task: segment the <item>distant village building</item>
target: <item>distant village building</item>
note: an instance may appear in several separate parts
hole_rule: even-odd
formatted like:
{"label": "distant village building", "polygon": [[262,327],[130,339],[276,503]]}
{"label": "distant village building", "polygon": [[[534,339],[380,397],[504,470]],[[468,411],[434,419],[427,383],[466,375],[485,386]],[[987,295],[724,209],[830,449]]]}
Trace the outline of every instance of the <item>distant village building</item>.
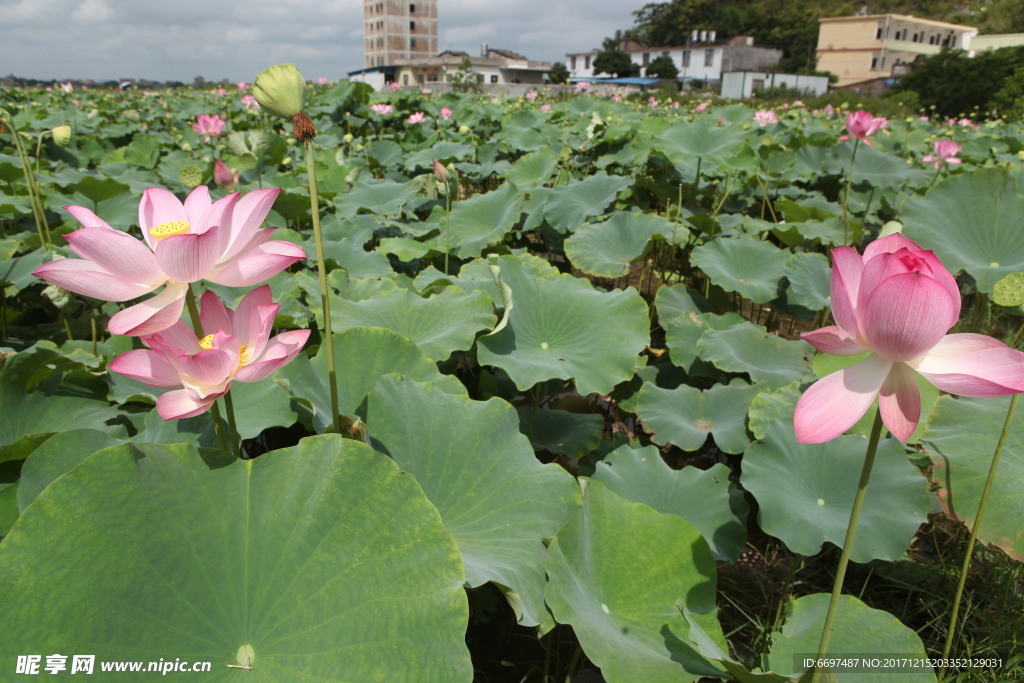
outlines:
{"label": "distant village building", "polygon": [[[621,42],[620,47],[641,70],[641,75],[646,75],[646,68],[653,60],[663,56],[670,58],[679,71],[679,80],[684,83],[691,81],[720,82],[723,73],[731,71],[761,71],[770,69],[779,63],[783,51],[753,46],[753,38],[746,36],[737,36],[724,43],[716,42],[716,31],[693,31],[689,46],[650,47],[636,41],[629,40]],[[601,50],[590,51],[566,54],[567,65],[572,81],[590,80],[611,76],[607,74],[594,74],[593,62]]]}
{"label": "distant village building", "polygon": [[390,66],[401,60],[407,60],[436,54],[438,50],[438,0],[417,0],[413,2],[398,0],[364,0],[364,28],[365,50],[364,67],[368,68]]}
{"label": "distant village building", "polygon": [[874,14],[870,15],[829,18],[821,18],[817,48],[817,69],[837,75],[839,87],[870,80],[896,76],[906,72],[917,57],[938,54],[944,46],[967,51],[978,32],[978,28],[897,14]]}
{"label": "distant village building", "polygon": [[472,56],[460,51],[446,51],[436,56],[396,61],[396,80],[401,85],[425,85],[451,83],[463,68],[476,74],[477,81],[485,85],[508,84],[543,84],[551,67],[550,63],[530,60],[524,56],[509,50],[490,48],[486,43],[481,46],[481,56]]}
{"label": "distant village building", "polygon": [[776,88],[783,88],[799,92],[808,97],[824,95],[829,89],[829,78],[824,76],[778,73],[773,72],[731,71],[722,74],[720,94],[725,98],[736,99],[743,99],[750,98],[757,90]]}

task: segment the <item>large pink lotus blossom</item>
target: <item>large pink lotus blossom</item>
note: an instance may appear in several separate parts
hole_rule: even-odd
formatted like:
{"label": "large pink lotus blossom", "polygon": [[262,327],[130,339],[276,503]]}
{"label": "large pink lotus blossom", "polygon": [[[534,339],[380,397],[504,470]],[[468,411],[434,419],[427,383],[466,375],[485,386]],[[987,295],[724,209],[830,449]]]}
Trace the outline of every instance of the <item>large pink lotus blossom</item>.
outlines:
{"label": "large pink lotus blossom", "polygon": [[1024,391],[1024,354],[990,337],[973,333],[945,334],[958,320],[962,301],[956,281],[934,254],[898,233],[869,243],[862,258],[851,246],[832,250],[831,304],[836,324],[801,335],[819,351],[837,355],[857,355],[869,350],[873,354],[850,367],[831,374],[812,385],[798,400],[794,420],[798,442],[821,443],[842,434],[867,412],[877,396],[883,422],[894,436],[904,442],[912,435],[920,419],[920,396],[915,371],[941,390],[952,394],[975,397],[1000,396]]}
{"label": "large pink lotus blossom", "polygon": [[439,114],[442,120],[450,120],[454,114],[453,110],[447,107],[442,107]]}
{"label": "large pink lotus blossom", "polygon": [[426,116],[423,112],[417,111],[407,117],[406,122],[408,124],[418,124],[426,122]]}
{"label": "large pink lotus blossom", "polygon": [[846,129],[850,135],[839,136],[839,140],[848,140],[852,137],[863,140],[866,145],[873,145],[867,138],[887,126],[888,120],[883,117],[874,117],[870,112],[859,110],[858,111],[849,113],[846,118]]}
{"label": "large pink lotus blossom", "polygon": [[389,85],[390,90],[394,92],[398,90],[402,87],[399,83],[395,82],[391,82]]}
{"label": "large pink lotus blossom", "polygon": [[394,113],[395,109],[393,105],[385,103],[380,103],[371,105],[370,106],[371,111],[379,115],[389,115]]}
{"label": "large pink lotus blossom", "polygon": [[214,293],[208,291],[202,296],[200,317],[204,332],[209,332],[202,340],[181,320],[158,334],[141,337],[147,349],[132,350],[115,358],[109,365],[110,370],[157,388],[172,389],[158,397],[157,410],[164,420],[192,417],[208,410],[215,400],[228,392],[231,381],[258,382],[292,360],[306,343],[311,330],[286,331],[270,339],[270,334],[279,305],[272,302],[270,288],[266,284],[246,294],[234,311],[226,307]]}
{"label": "large pink lotus blossom", "polygon": [[217,115],[204,115],[198,115],[196,123],[192,125],[194,131],[199,134],[204,136],[204,141],[209,141],[211,137],[223,135],[226,122]]}
{"label": "large pink lotus blossom", "polygon": [[754,113],[753,119],[760,127],[764,127],[768,125],[778,123],[778,118],[776,114],[773,110],[760,110]]}
{"label": "large pink lotus blossom", "polygon": [[120,230],[114,229],[89,209],[79,206],[64,207],[84,227],[65,236],[72,251],[82,258],[57,259],[35,269],[35,276],[74,292],[106,301],[128,301],[167,285],[163,291],[152,298],[116,313],[107,326],[112,333],[135,336],[156,333],[174,324],[180,318],[188,283],[205,279],[228,286],[250,287],[264,281],[305,256],[301,248],[286,241],[270,241],[274,228],[259,229],[281,189],[260,189],[240,197],[236,192],[213,203],[207,186],[199,186],[182,202],[166,189],[150,188],[145,191],[139,207],[139,221],[145,243]]}
{"label": "large pink lotus blossom", "polygon": [[934,142],[933,148],[934,150],[934,155],[930,154],[921,158],[924,163],[930,163],[934,162],[933,167],[938,170],[943,163],[950,165],[958,165],[963,161],[955,155],[961,150],[961,146],[950,140],[946,139],[939,139]]}

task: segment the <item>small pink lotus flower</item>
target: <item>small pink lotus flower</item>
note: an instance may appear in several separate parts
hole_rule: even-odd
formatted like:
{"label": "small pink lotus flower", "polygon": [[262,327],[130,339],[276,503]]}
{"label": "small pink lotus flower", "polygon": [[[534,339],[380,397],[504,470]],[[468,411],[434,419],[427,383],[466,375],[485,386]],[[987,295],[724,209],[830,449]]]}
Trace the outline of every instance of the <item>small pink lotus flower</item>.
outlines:
{"label": "small pink lotus flower", "polygon": [[421,94],[425,95],[429,95],[432,94],[432,90],[429,88],[425,87],[421,89]]}
{"label": "small pink lotus flower", "polygon": [[658,107],[659,103],[656,97],[653,96],[649,96],[648,101],[648,106],[650,109],[654,109]]}
{"label": "small pink lotus flower", "polygon": [[382,116],[387,115],[393,114],[395,110],[393,105],[384,103],[380,103],[376,104],[370,105],[370,109],[375,113]]}
{"label": "small pink lotus flower", "polygon": [[222,160],[218,159],[215,162],[213,176],[215,184],[219,187],[231,191],[238,182],[240,175],[238,171],[232,171]]}
{"label": "small pink lotus flower", "polygon": [[321,77],[317,79],[316,83],[319,85],[326,85],[330,82],[328,78],[324,77]]}
{"label": "small pink lotus flower", "polygon": [[934,155],[930,154],[921,158],[924,163],[930,163],[934,162],[933,167],[938,170],[943,163],[950,165],[958,165],[963,161],[955,155],[961,150],[961,146],[950,140],[946,139],[939,139],[934,142],[933,148],[934,150]]}
{"label": "small pink lotus flower", "polygon": [[107,328],[114,334],[137,336],[159,332],[180,319],[188,283],[205,279],[228,286],[249,287],[264,281],[306,256],[300,247],[285,241],[270,241],[274,228],[259,229],[281,188],[255,190],[241,197],[236,192],[212,203],[207,186],[199,186],[182,202],[166,189],[150,188],[145,191],[139,208],[139,222],[146,244],[120,230],[114,229],[88,208],[77,206],[64,207],[84,227],[65,236],[71,248],[80,258],[57,259],[39,266],[33,274],[64,289],[105,301],[129,301],[167,285],[164,290],[152,298],[118,312],[111,319]]}
{"label": "small pink lotus flower", "polygon": [[66,82],[64,83],[60,83],[58,84],[61,90],[66,93],[72,93],[74,89],[72,82]]}
{"label": "small pink lotus flower", "polygon": [[422,112],[418,111],[410,115],[406,120],[406,124],[418,124],[426,122],[426,115]]}
{"label": "small pink lotus flower", "polygon": [[453,110],[447,107],[442,107],[440,111],[440,118],[444,120],[450,120],[453,115]]}
{"label": "small pink lotus flower", "polygon": [[834,108],[831,104],[827,104],[823,109],[823,112],[828,116],[832,116],[836,113]]}
{"label": "small pink lotus flower", "polygon": [[287,331],[271,338],[271,332],[279,305],[271,301],[270,287],[265,285],[245,294],[235,311],[225,307],[213,292],[208,291],[202,296],[200,317],[204,331],[211,331],[200,340],[189,326],[180,321],[159,333],[142,337],[147,349],[132,350],[115,358],[109,365],[110,370],[157,388],[172,389],[158,397],[157,410],[164,420],[187,418],[206,412],[216,399],[228,392],[232,381],[258,382],[292,360],[301,351],[309,336],[310,330]]}
{"label": "small pink lotus flower", "polygon": [[546,103],[541,105],[540,110],[546,112],[550,111],[552,110],[552,106],[550,103]]}
{"label": "small pink lotus flower", "polygon": [[250,84],[244,81],[240,81],[235,84],[238,92],[247,92],[250,86]]}
{"label": "small pink lotus flower", "polygon": [[871,141],[867,140],[868,137],[887,126],[888,120],[883,117],[873,117],[871,113],[863,110],[859,110],[856,112],[852,112],[847,115],[846,122],[846,128],[849,134],[838,137],[839,141],[849,140],[851,136],[858,139],[863,140],[866,145],[872,145]]}
{"label": "small pink lotus flower", "polygon": [[589,91],[591,87],[591,83],[586,81],[580,81],[574,84],[574,88],[576,93],[583,93]]}
{"label": "small pink lotus flower", "polygon": [[671,108],[676,109],[680,108],[682,104],[678,101],[672,101],[670,105]]}
{"label": "small pink lotus flower", "polygon": [[616,94],[611,97],[612,101],[618,103],[622,102],[623,99],[621,95]]}
{"label": "small pink lotus flower", "polygon": [[525,99],[532,101],[536,100],[538,96],[538,92],[534,90],[531,90],[524,95]]}
{"label": "small pink lotus flower", "polygon": [[862,258],[851,246],[832,250],[831,304],[836,325],[800,335],[818,350],[835,355],[855,355],[870,351],[871,355],[851,367],[831,374],[812,385],[797,402],[794,418],[797,440],[802,443],[823,443],[845,432],[869,409],[877,396],[883,422],[894,436],[904,442],[912,435],[920,419],[920,396],[915,371],[941,390],[952,394],[974,397],[1001,396],[1024,391],[1024,354],[984,334],[945,334],[958,321],[962,302],[956,281],[931,251],[924,250],[899,233],[869,243]]}
{"label": "small pink lotus flower", "polygon": [[260,105],[254,96],[250,94],[246,94],[241,99],[241,103],[245,109],[252,111],[256,111],[260,109]]}
{"label": "small pink lotus flower", "polygon": [[754,115],[753,119],[760,127],[764,127],[770,124],[778,123],[778,119],[776,113],[772,110],[759,110]]}
{"label": "small pink lotus flower", "polygon": [[204,136],[203,141],[208,141],[213,137],[223,135],[226,122],[217,115],[204,115],[198,115],[196,123],[192,125],[194,131],[199,134]]}
{"label": "small pink lotus flower", "polygon": [[392,92],[399,90],[401,86],[396,82],[390,82],[389,86]]}
{"label": "small pink lotus flower", "polygon": [[211,94],[218,96],[224,96],[228,94],[228,92],[224,87],[219,87],[211,91]]}

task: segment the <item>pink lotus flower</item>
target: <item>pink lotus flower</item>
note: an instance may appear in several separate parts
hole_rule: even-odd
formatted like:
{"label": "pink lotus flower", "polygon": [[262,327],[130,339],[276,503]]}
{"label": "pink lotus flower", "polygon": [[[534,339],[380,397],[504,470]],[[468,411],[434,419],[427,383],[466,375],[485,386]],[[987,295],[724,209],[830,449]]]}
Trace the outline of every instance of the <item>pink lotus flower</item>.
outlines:
{"label": "pink lotus flower", "polygon": [[656,97],[652,96],[649,96],[648,101],[648,105],[650,109],[654,109],[658,107],[659,103]]}
{"label": "pink lotus flower", "polygon": [[580,93],[589,91],[591,87],[591,83],[586,81],[580,81],[574,84],[574,88],[577,93]]}
{"label": "pink lotus flower", "polygon": [[406,120],[406,124],[418,124],[426,122],[426,115],[422,112],[415,112],[409,116]]}
{"label": "pink lotus flower", "polygon": [[199,134],[204,136],[204,141],[209,141],[211,137],[223,135],[226,122],[217,115],[204,115],[197,116],[197,121],[192,126],[194,131]]}
{"label": "pink lotus flower", "polygon": [[443,120],[450,120],[453,115],[453,110],[447,107],[442,107],[440,111],[440,118]]}
{"label": "pink lotus flower", "polygon": [[234,311],[226,307],[214,293],[208,291],[202,296],[200,316],[204,331],[212,332],[200,340],[189,326],[180,321],[159,333],[142,337],[142,341],[149,348],[130,351],[114,359],[109,366],[110,370],[157,388],[172,389],[158,397],[157,410],[164,420],[192,417],[207,411],[215,400],[227,392],[232,381],[258,382],[292,360],[306,343],[311,330],[288,331],[269,338],[279,305],[272,302],[270,288],[265,285],[246,294]]}
{"label": "pink lotus flower", "polygon": [[395,91],[399,90],[401,86],[396,82],[391,82],[389,85],[391,91]]}
{"label": "pink lotus flower", "polygon": [[370,105],[370,110],[379,115],[388,115],[393,114],[395,110],[393,105],[384,103]]}
{"label": "pink lotus flower", "polygon": [[538,95],[537,91],[531,90],[524,95],[525,99],[532,101],[537,99]]}
{"label": "pink lotus flower", "polygon": [[961,146],[950,140],[946,139],[935,140],[933,147],[934,151],[934,155],[930,154],[921,158],[924,163],[930,163],[934,162],[933,167],[938,170],[942,164],[955,165],[962,163],[961,159],[955,156],[961,149]]}
{"label": "pink lotus flower", "polygon": [[702,102],[695,106],[695,112],[700,113],[700,112],[704,112],[707,108],[708,104],[706,102]]}
{"label": "pink lotus flower", "polygon": [[933,254],[898,233],[869,243],[862,258],[851,246],[832,250],[831,302],[836,325],[805,333],[801,337],[822,352],[838,355],[857,355],[869,350],[872,354],[849,368],[831,374],[812,385],[798,400],[794,418],[797,440],[802,443],[821,443],[842,434],[867,412],[877,396],[883,422],[894,436],[904,442],[912,435],[920,419],[920,396],[915,371],[941,390],[957,395],[976,397],[1000,396],[1024,391],[1024,354],[990,337],[977,334],[945,334],[959,319],[961,300],[957,282]]}
{"label": "pink lotus flower", "polygon": [[232,171],[222,160],[218,159],[215,162],[213,177],[215,184],[223,189],[232,190],[239,181],[240,175],[238,171]]}
{"label": "pink lotus flower", "polygon": [[317,79],[316,83],[319,85],[326,85],[330,82],[328,78],[324,77],[321,77]]}
{"label": "pink lotus flower", "polygon": [[223,96],[227,95],[227,90],[222,87],[219,87],[211,91],[211,95],[212,94],[216,96]]}
{"label": "pink lotus flower", "polygon": [[859,110],[856,112],[852,112],[847,115],[846,122],[846,128],[850,135],[843,135],[838,138],[840,141],[849,140],[851,136],[858,139],[863,140],[866,145],[872,145],[871,141],[867,140],[868,137],[887,126],[888,120],[882,117],[873,117],[871,113],[865,111]]}
{"label": "pink lotus flower", "polygon": [[257,100],[253,95],[249,94],[250,95],[244,95],[241,99],[241,103],[245,109],[252,111],[258,110],[261,108]]}
{"label": "pink lotus flower", "polygon": [[70,82],[63,83],[58,84],[61,90],[66,93],[70,93],[73,92],[74,88],[73,84]]}
{"label": "pink lotus flower", "polygon": [[617,94],[612,96],[612,101],[617,103],[622,102],[623,97]]}
{"label": "pink lotus flower", "polygon": [[550,103],[546,103],[541,105],[540,110],[546,112],[550,111],[552,110],[552,106]]}
{"label": "pink lotus flower", "polygon": [[760,127],[764,127],[770,124],[778,123],[778,118],[774,111],[770,110],[759,110],[754,115],[753,119]]}
{"label": "pink lotus flower", "polygon": [[432,90],[429,88],[425,87],[421,89],[421,94],[425,95],[429,95],[432,94]]}
{"label": "pink lotus flower", "polygon": [[242,81],[236,83],[236,87],[239,92],[247,92],[250,86],[248,82]]}
{"label": "pink lotus flower", "polygon": [[84,227],[65,236],[71,248],[80,258],[59,259],[41,265],[32,274],[65,289],[105,301],[128,301],[167,285],[162,292],[151,298],[116,313],[107,325],[111,333],[134,336],[156,333],[174,324],[181,316],[188,284],[203,279],[228,286],[250,287],[271,277],[305,256],[301,248],[285,241],[270,241],[274,228],[260,229],[280,189],[254,190],[241,198],[236,192],[212,203],[207,186],[198,186],[183,203],[167,190],[151,187],[144,192],[138,211],[145,244],[106,223],[90,210],[80,206],[63,207]]}

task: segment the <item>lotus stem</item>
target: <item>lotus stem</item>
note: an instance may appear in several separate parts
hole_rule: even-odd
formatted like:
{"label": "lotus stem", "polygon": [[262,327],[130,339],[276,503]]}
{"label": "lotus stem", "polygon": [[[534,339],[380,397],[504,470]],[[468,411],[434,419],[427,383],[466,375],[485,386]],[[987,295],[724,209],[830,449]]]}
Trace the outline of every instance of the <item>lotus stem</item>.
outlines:
{"label": "lotus stem", "polygon": [[[1009,405],[1001,434],[994,452],[973,525],[971,529],[950,616],[950,622],[941,660],[944,662],[949,655],[956,631],[956,627],[959,609],[978,534],[1000,458],[1003,449],[1011,428],[1019,394],[1014,394]],[[940,669],[937,678],[938,683],[942,683],[947,668],[944,664]]]}
{"label": "lotus stem", "polygon": [[314,160],[310,143],[307,139],[304,144],[307,166],[307,171],[317,263],[318,276],[324,322],[324,338],[323,342],[326,347],[333,428],[335,433],[342,434],[333,341],[332,327],[322,234],[320,224],[317,186]]}
{"label": "lotus stem", "polygon": [[13,118],[5,114],[2,119],[11,134],[21,163],[26,185],[28,190],[34,218],[41,243],[45,252],[49,252],[49,231],[40,197],[40,193],[30,161],[20,134],[14,126]]}
{"label": "lotus stem", "polygon": [[[192,323],[194,334],[201,340],[205,335],[192,287],[190,282],[186,291],[186,305],[188,309]],[[216,400],[211,406],[211,410],[214,428],[219,447],[225,451],[229,451],[229,446],[224,434],[222,424],[222,420]]]}
{"label": "lotus stem", "polygon": [[241,441],[236,424],[232,398],[229,390],[223,397],[228,421],[230,446],[233,454],[240,459],[246,459],[241,449]]}
{"label": "lotus stem", "polygon": [[847,175],[847,179],[843,203],[843,210],[842,217],[844,225],[844,237],[843,246],[847,246],[849,239],[848,201],[851,192],[853,171],[856,155],[859,147],[860,137],[854,139],[854,146],[849,169]]}
{"label": "lotus stem", "polygon": [[[855,539],[857,528],[877,450],[883,424],[880,408],[875,417],[870,436],[844,542],[823,627],[816,660],[823,659],[827,652],[845,576]],[[815,666],[812,682],[824,681],[824,678]]]}

